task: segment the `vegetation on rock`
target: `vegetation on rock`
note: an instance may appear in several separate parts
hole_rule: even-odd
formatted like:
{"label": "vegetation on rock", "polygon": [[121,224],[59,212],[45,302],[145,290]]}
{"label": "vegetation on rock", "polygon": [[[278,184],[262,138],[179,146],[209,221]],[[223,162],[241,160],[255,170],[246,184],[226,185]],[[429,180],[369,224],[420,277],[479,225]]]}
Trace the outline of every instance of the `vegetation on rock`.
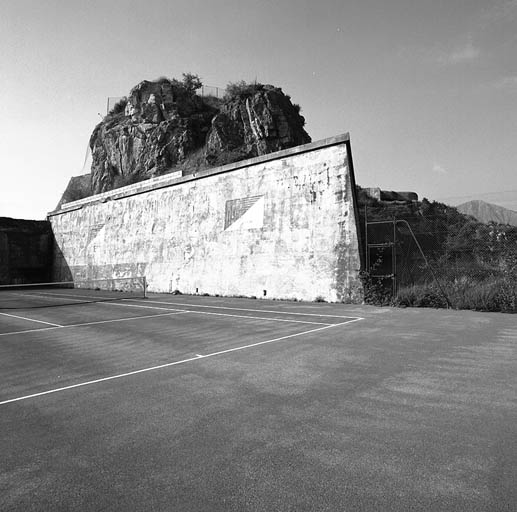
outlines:
{"label": "vegetation on rock", "polygon": [[178,170],[186,174],[210,167],[229,163],[310,142],[310,138],[303,128],[305,121],[301,115],[299,106],[292,104],[289,97],[276,87],[257,83],[249,84],[243,81],[229,85],[224,100],[209,96],[200,96],[196,93],[202,86],[201,79],[196,74],[186,73],[180,80],[163,77],[153,81],[143,81],[132,89],[127,97],[122,98],[94,130],[90,139],[92,155],[91,182],[94,194]]}

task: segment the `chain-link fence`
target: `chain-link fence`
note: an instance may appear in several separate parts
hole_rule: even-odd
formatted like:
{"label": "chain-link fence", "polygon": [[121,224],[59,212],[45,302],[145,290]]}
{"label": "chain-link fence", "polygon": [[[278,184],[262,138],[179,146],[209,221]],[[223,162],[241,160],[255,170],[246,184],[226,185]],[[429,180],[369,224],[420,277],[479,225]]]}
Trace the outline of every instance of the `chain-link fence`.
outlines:
{"label": "chain-link fence", "polygon": [[223,99],[226,93],[226,89],[221,87],[204,85],[201,88],[196,91],[196,94],[202,97],[211,96],[219,99]]}
{"label": "chain-link fence", "polygon": [[[202,85],[196,92],[197,95],[205,98],[210,97],[219,99],[223,99],[226,93],[226,88],[215,86],[206,85]],[[109,114],[114,108],[117,104],[125,98],[124,96],[118,96],[116,97],[108,97],[107,99],[106,114]]]}
{"label": "chain-link fence", "polygon": [[427,306],[513,312],[517,312],[517,227],[481,223],[450,208],[413,208],[411,212],[395,207],[391,209],[384,207],[365,207],[362,215],[364,223],[362,227],[366,258],[365,275],[365,292],[367,301],[378,303],[395,303],[401,305]]}

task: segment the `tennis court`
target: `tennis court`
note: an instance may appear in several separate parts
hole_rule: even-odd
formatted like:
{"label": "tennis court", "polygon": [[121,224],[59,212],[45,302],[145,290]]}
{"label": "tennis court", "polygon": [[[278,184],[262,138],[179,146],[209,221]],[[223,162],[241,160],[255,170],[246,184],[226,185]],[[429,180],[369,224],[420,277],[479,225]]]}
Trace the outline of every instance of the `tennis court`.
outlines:
{"label": "tennis court", "polygon": [[10,299],[0,309],[0,470],[0,510],[514,510],[517,503],[515,484],[517,472],[516,420],[517,328],[511,315],[425,310],[401,310],[327,304],[173,295],[102,297],[80,289],[31,291],[34,301],[9,309]]}

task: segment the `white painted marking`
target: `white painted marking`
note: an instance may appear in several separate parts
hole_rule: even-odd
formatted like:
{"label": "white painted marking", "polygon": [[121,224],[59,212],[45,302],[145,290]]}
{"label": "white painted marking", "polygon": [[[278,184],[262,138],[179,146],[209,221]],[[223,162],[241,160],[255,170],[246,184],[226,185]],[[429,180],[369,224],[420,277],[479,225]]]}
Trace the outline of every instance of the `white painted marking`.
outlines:
{"label": "white painted marking", "polygon": [[264,197],[262,196],[256,200],[256,202],[243,213],[243,215],[227,227],[225,231],[235,231],[261,228],[263,227],[264,213]]}
{"label": "white painted marking", "polygon": [[32,322],[40,323],[56,327],[63,327],[62,325],[44,321],[34,319],[11,314],[4,313],[0,313],[0,315],[1,315],[14,318]]}
{"label": "white painted marking", "polygon": [[262,345],[269,344],[304,335],[340,326],[362,320],[364,318],[357,318],[337,324],[332,324],[301,332],[259,342],[255,343],[215,352],[202,356],[198,354],[194,357],[182,360],[124,373],[67,386],[53,389],[33,394],[10,399],[0,402],[0,406],[15,402],[77,388],[126,377],[170,367],[198,360],[247,349]]}
{"label": "white painted marking", "polygon": [[225,313],[220,313],[201,311],[197,311],[189,310],[188,312],[196,314],[207,315],[226,316],[230,317],[245,318],[259,320],[264,320],[282,322],[298,323],[318,325],[334,325],[322,322],[315,322],[300,320],[283,319],[267,317],[252,316],[246,315],[240,315]]}
{"label": "white painted marking", "polygon": [[[184,303],[172,302],[159,301],[148,299],[144,299],[148,303],[165,304],[172,305],[202,308],[217,309],[221,309],[252,312],[270,313],[288,315],[292,315],[309,316],[318,317],[341,318],[351,319],[360,318],[360,317],[338,315],[296,312],[275,310],[257,309],[238,308],[234,307],[205,305]],[[132,302],[133,301],[144,300],[142,299],[134,299],[128,298],[127,300]]]}
{"label": "white painted marking", "polygon": [[168,313],[130,317],[98,321],[89,322],[76,324],[64,325],[59,325],[55,324],[55,327],[51,327],[38,329],[34,329],[21,331],[17,331],[5,333],[0,333],[0,336],[14,335],[35,332],[40,332],[50,330],[63,329],[75,327],[79,327],[100,324],[126,321],[142,319],[152,318],[156,317],[167,316],[184,313],[190,311],[184,310],[177,310],[177,309]]}
{"label": "white painted marking", "polygon": [[199,358],[195,357],[180,361],[143,369],[116,375],[93,380],[72,385],[45,391],[11,399],[0,402],[0,405],[3,405],[14,402],[28,399],[72,389],[85,386],[107,381],[121,378],[137,374],[151,371],[166,367],[180,364],[198,359]]}
{"label": "white painted marking", "polygon": [[157,317],[170,316],[187,312],[187,313],[190,311],[182,310],[175,310],[169,313],[164,313],[152,315],[147,315],[132,317],[116,319],[99,321],[87,322],[88,323],[71,324],[62,327],[65,328],[78,327],[94,325],[107,323],[120,322],[131,320],[135,320],[153,318]]}
{"label": "white painted marking", "polygon": [[[300,323],[319,325],[331,325],[323,322],[314,322],[303,320],[282,319],[276,318],[239,315],[227,313],[220,313],[199,311],[187,310],[180,310],[183,311],[199,314],[226,316],[241,318],[248,318],[262,320],[285,322]],[[118,307],[132,307],[148,309],[153,309],[170,311],[171,308],[138,304],[130,304],[118,302],[105,302],[106,305]],[[263,310],[249,310],[238,308],[232,308],[214,307],[220,309],[235,310],[253,312],[263,312]],[[173,307],[180,304],[153,301],[153,303],[166,304]],[[313,315],[301,313],[297,313],[302,315],[319,317],[323,316],[334,316],[332,315]],[[276,313],[291,315],[296,313],[278,312],[270,311],[265,312]],[[82,297],[81,295],[73,294],[67,294],[67,296]],[[94,296],[83,296],[90,298],[97,298]],[[126,300],[134,301],[139,299],[128,299]],[[352,318],[350,317],[336,317],[339,318]],[[186,306],[188,304],[181,304],[182,306]],[[178,310],[176,307],[172,309]]]}
{"label": "white painted marking", "polygon": [[[300,320],[278,319],[280,318],[264,317],[253,316],[243,315],[239,315],[227,313],[220,313],[200,311],[188,310],[182,310],[190,313],[210,315],[226,316],[242,318],[246,318],[264,320],[285,322],[300,323],[322,325],[333,325],[327,323],[319,322],[315,322]],[[134,304],[110,303],[110,305],[125,307],[138,307],[152,309],[162,309],[169,310],[169,308],[164,308],[156,306],[140,305]],[[169,304],[173,306],[176,304],[163,302],[163,304]],[[262,310],[248,310],[251,311],[255,311],[259,312]],[[232,310],[233,308],[221,308]],[[129,300],[135,300],[134,298]],[[238,310],[240,308],[234,308]],[[289,313],[283,313],[286,314],[291,314]]]}
{"label": "white painted marking", "polygon": [[36,332],[41,332],[50,330],[54,330],[64,328],[62,327],[46,327],[48,328],[31,329],[20,331],[16,331],[4,333],[0,333],[0,337],[3,336],[7,336],[12,335],[29,333]]}

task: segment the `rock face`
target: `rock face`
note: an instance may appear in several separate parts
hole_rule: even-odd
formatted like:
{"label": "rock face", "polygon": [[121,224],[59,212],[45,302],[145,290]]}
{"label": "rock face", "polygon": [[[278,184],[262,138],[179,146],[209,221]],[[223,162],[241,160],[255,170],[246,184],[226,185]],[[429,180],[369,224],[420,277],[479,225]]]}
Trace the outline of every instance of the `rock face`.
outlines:
{"label": "rock face", "polygon": [[211,164],[222,164],[241,159],[262,155],[306,143],[312,141],[304,129],[304,119],[281,89],[264,85],[262,89],[246,97],[238,97],[224,104],[217,115],[213,119],[206,143],[206,161]]}
{"label": "rock face", "polygon": [[186,174],[202,169],[260,155],[310,142],[310,138],[303,128],[304,122],[299,110],[279,88],[267,85],[256,85],[252,88],[219,101],[215,98],[203,98],[195,94],[195,89],[181,82],[164,78],[153,82],[144,81],[132,89],[127,99],[118,104],[95,129],[90,139],[92,155],[91,180],[92,193],[98,193],[180,169]]}
{"label": "rock face", "polygon": [[91,195],[91,174],[83,174],[85,175],[76,176],[71,178],[62,196],[55,209],[57,210],[65,203],[82,199]]}

